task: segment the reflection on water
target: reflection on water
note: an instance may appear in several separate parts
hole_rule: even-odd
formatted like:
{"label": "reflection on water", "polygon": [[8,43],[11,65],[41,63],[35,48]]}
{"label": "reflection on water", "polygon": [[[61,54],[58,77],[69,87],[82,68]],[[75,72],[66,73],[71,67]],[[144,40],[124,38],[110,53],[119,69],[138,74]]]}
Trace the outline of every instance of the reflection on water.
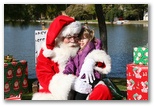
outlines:
{"label": "reflection on water", "polygon": [[143,25],[125,25],[121,26],[109,25],[108,28],[108,52],[110,55],[112,59],[112,73],[111,71],[110,76],[115,77],[113,76],[126,77],[126,64],[131,63],[133,60],[133,47],[138,46],[145,46],[148,42],[148,29],[147,27],[143,27]]}
{"label": "reflection on water", "polygon": [[[141,24],[136,24],[138,25],[107,25],[108,45],[108,53],[111,57],[112,61],[112,68],[111,73],[107,76],[112,77],[116,77],[125,78],[126,76],[126,64],[131,63],[133,60],[133,47],[138,46],[143,46],[147,44],[148,42],[148,27]],[[20,59],[24,59],[28,61],[29,78],[36,78],[35,69],[35,51],[34,53],[35,47],[35,42],[34,38],[35,38],[34,34],[35,30],[41,30],[42,27],[40,23],[31,23],[26,25],[22,24],[15,24],[5,23],[4,30],[4,55],[11,54],[16,58],[20,60]],[[89,26],[95,30],[95,34],[99,39],[99,32],[97,23]],[[50,26],[46,23],[46,27]]]}

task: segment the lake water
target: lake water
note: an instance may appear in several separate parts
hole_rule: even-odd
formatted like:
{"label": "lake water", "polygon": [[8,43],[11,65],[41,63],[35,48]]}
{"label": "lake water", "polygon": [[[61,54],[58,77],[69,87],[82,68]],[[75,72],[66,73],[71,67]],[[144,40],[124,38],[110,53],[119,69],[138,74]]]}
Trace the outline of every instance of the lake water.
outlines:
{"label": "lake water", "polygon": [[[110,74],[108,74],[109,77],[122,78],[126,78],[126,65],[133,62],[133,47],[140,46],[145,46],[148,42],[148,27],[143,25],[143,24],[120,25],[109,25],[111,24],[107,25],[108,53],[111,57],[112,63],[112,69]],[[19,60],[23,60],[21,59],[27,60],[28,64],[28,70],[29,72],[28,76],[31,80],[31,78],[36,78],[35,67],[35,30],[41,30],[42,28],[41,24],[39,23],[32,23],[27,25],[15,24],[5,23],[4,26],[4,55],[8,55],[9,54],[15,56],[13,57]],[[99,34],[98,25],[96,24],[90,24],[90,27],[94,29],[96,37],[99,38]],[[46,27],[50,26],[46,23]]]}

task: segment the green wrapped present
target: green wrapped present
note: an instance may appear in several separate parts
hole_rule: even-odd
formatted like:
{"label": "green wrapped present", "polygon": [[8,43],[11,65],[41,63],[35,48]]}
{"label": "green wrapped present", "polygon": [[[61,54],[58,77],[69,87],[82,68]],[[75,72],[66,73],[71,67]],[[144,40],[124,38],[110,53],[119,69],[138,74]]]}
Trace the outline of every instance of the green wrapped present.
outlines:
{"label": "green wrapped present", "polygon": [[27,61],[25,60],[19,60],[21,61],[13,62],[4,63],[4,99],[14,96],[17,96],[24,93],[28,93],[29,92],[28,87],[28,74]]}
{"label": "green wrapped present", "polygon": [[146,47],[134,47],[133,56],[133,63],[138,64],[148,65],[148,48]]}

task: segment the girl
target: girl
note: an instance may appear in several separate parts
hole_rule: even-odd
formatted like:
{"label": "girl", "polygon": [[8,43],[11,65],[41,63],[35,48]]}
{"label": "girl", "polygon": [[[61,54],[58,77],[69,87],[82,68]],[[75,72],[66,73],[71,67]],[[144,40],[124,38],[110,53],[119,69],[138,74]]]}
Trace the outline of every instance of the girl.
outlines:
{"label": "girl", "polygon": [[[78,77],[76,81],[74,81],[74,85],[72,88],[76,91],[74,100],[111,100],[112,98],[112,96],[108,88],[101,80],[101,73],[106,74],[110,72],[111,65],[110,62],[110,57],[102,50],[98,50],[101,49],[101,44],[100,40],[96,39],[95,39],[93,30],[89,29],[83,27],[79,35],[79,42],[80,48],[76,56],[71,58],[67,64],[64,71],[62,72],[65,74],[73,74],[77,76]],[[88,61],[89,65],[87,67],[87,64],[85,65]],[[89,82],[90,79],[90,84]]]}

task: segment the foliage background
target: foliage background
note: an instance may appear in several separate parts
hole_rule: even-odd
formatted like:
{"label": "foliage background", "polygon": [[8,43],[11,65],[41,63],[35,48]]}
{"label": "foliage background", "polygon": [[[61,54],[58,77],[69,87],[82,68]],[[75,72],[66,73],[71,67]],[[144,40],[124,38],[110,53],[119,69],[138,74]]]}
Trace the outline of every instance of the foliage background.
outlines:
{"label": "foliage background", "polygon": [[[13,21],[20,20],[28,21],[33,20],[33,21],[42,19],[45,20],[51,20],[60,14],[66,14],[70,16],[72,16],[79,20],[96,20],[97,18],[95,10],[94,4],[4,4],[4,20],[9,20]],[[145,12],[148,12],[148,4],[102,4],[104,14],[106,21],[114,21],[114,18],[132,20],[143,20],[143,16]]]}

